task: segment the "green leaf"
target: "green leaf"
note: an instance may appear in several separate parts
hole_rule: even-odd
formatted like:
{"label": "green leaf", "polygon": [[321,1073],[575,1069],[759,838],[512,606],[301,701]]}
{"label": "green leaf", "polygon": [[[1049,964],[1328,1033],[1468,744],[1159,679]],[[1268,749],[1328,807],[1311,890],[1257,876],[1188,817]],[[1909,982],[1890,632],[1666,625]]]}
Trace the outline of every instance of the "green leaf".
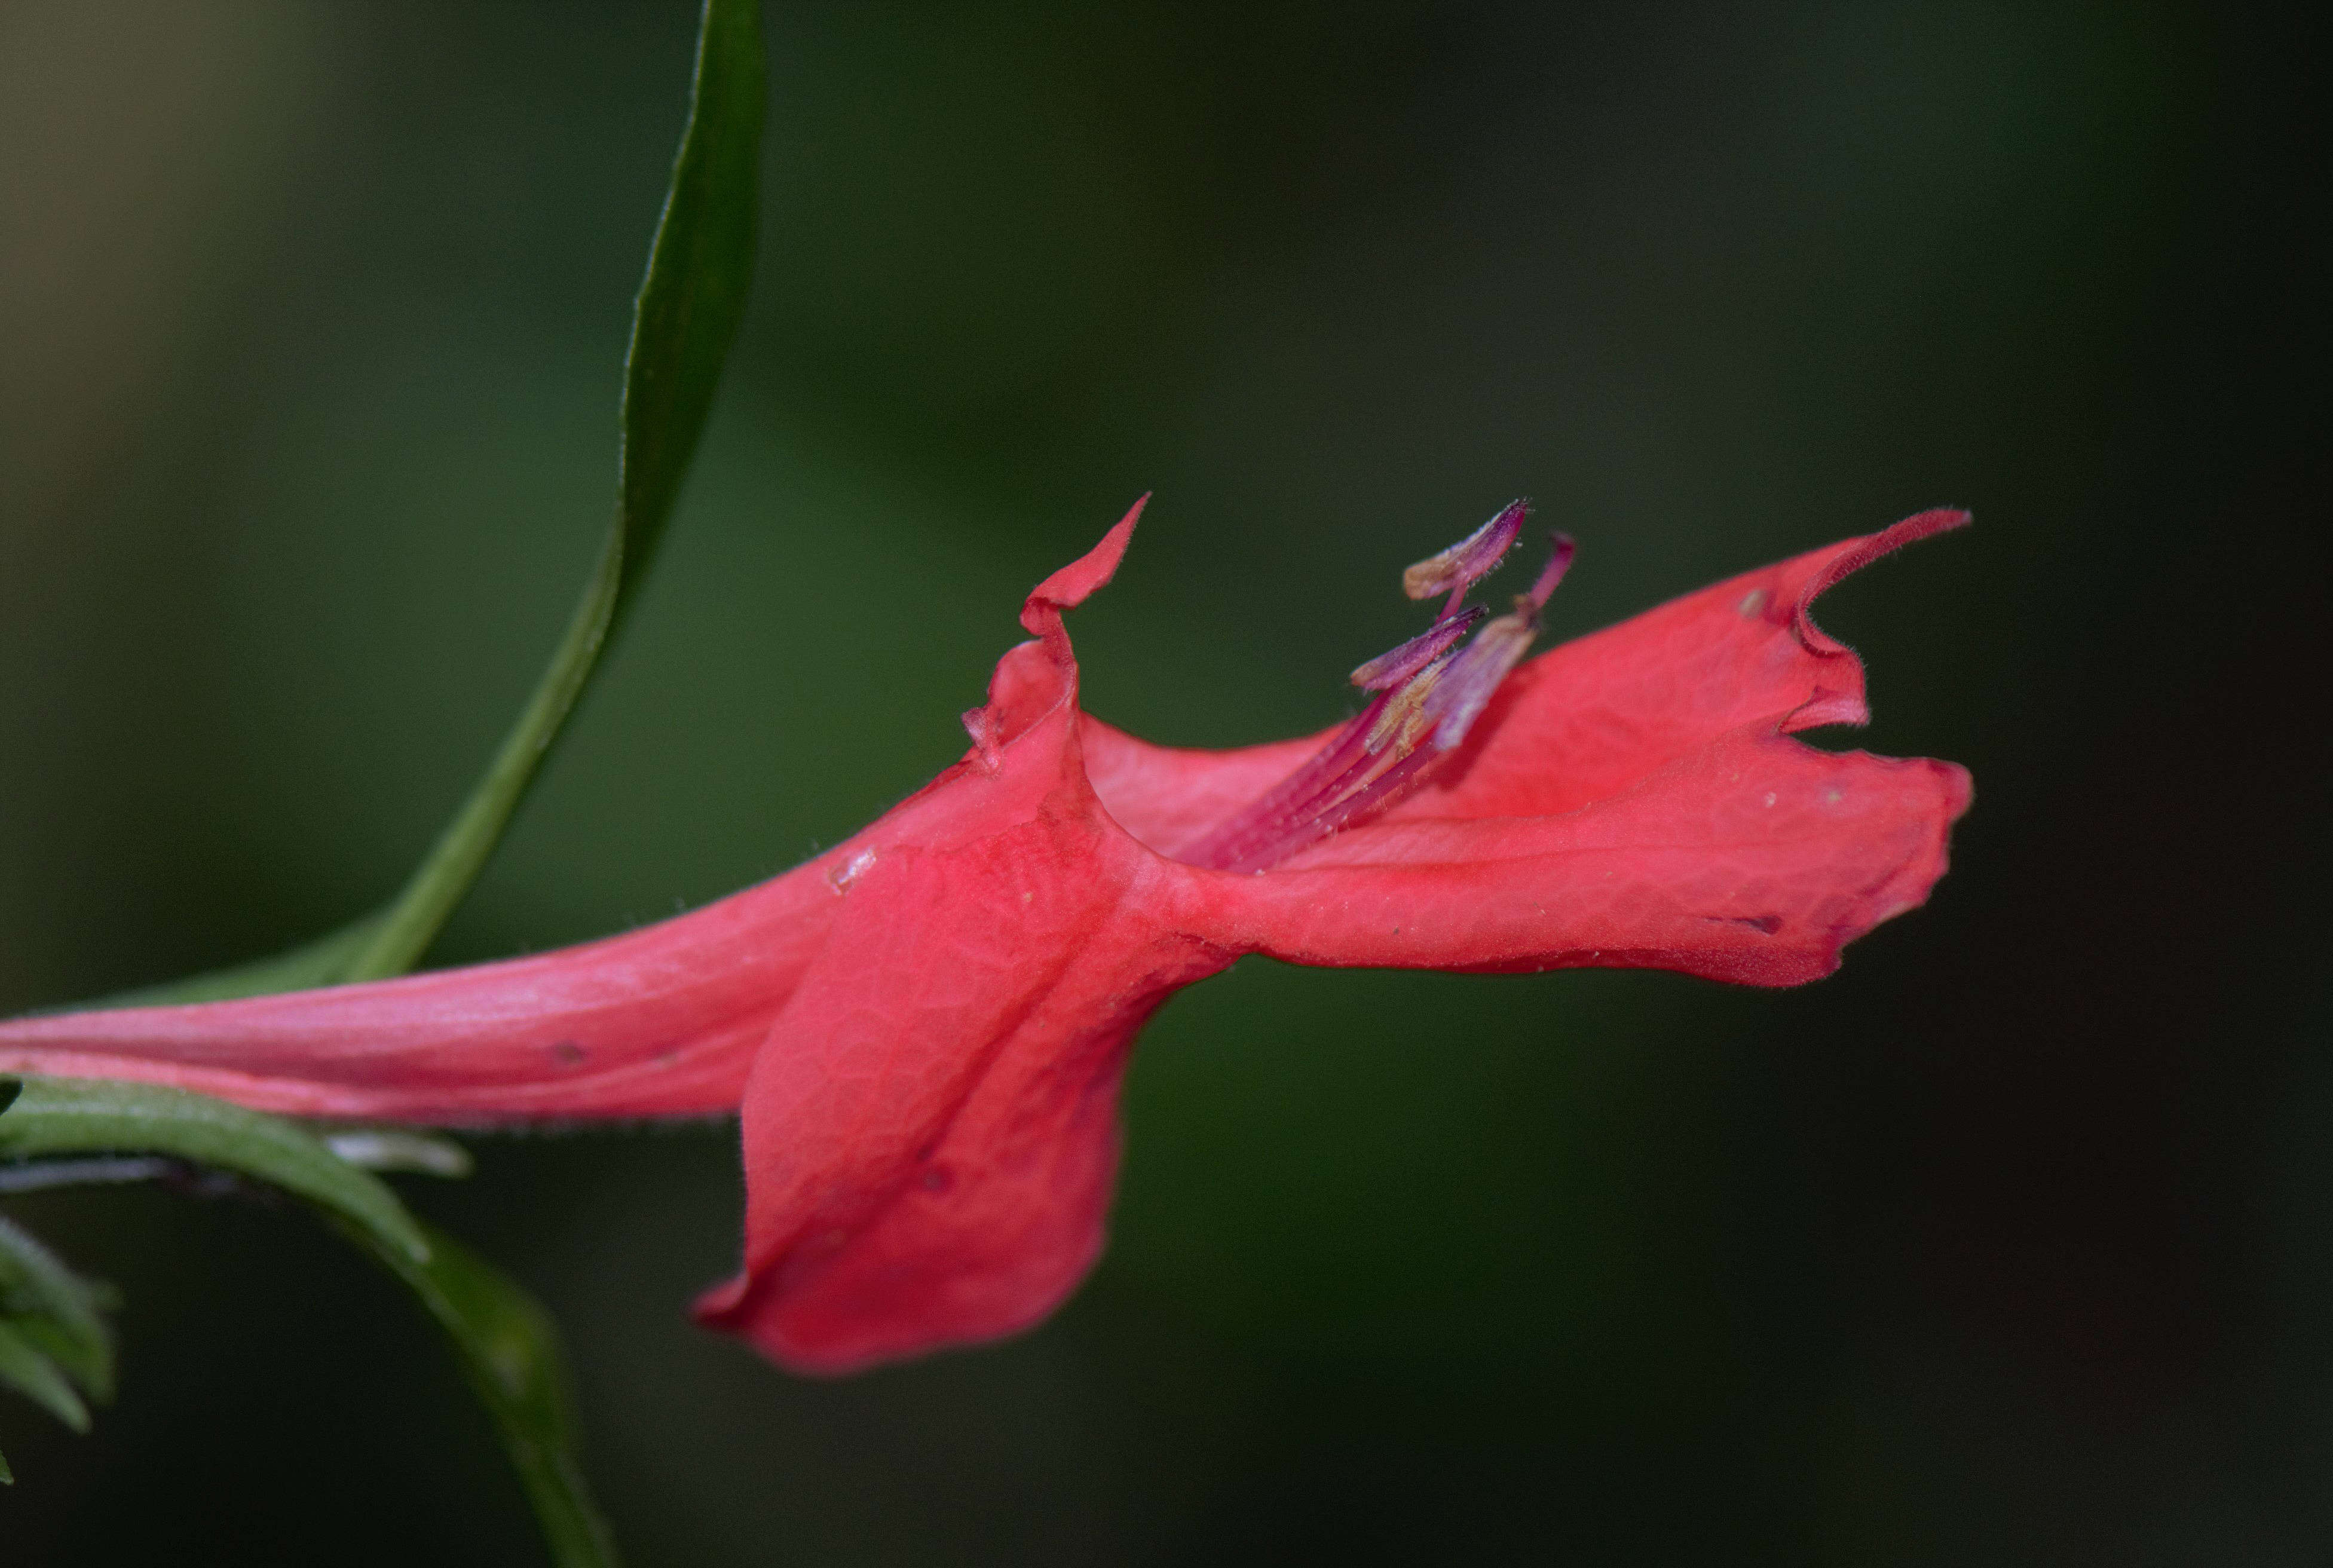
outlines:
{"label": "green leaf", "polygon": [[15,1389],[43,1407],[78,1434],[89,1430],[90,1418],[86,1405],[57,1366],[12,1323],[0,1320],[0,1383]]}
{"label": "green leaf", "polygon": [[104,1006],[204,1001],[405,974],[418,962],[487,861],[637,593],[696,452],[750,288],[756,235],[759,145],[765,92],[758,0],[706,0],[701,18],[690,111],[635,310],[622,399],[617,511],[601,556],[543,677],[472,792],[398,896],[387,907],[312,943],[258,962],[109,998]]}
{"label": "green leaf", "polygon": [[323,1143],[296,1124],[206,1097],[144,1083],[27,1077],[14,1102],[0,1118],[0,1159],[29,1159],[102,1152],[164,1154],[262,1180],[320,1204],[420,1262],[427,1261],[429,1247],[416,1223],[382,1181],[336,1157]]}
{"label": "green leaf", "polygon": [[111,1338],[96,1346],[52,1318],[24,1317],[7,1321],[24,1339],[57,1365],[88,1400],[100,1404],[111,1403],[114,1390]]}
{"label": "green leaf", "polygon": [[558,1568],[611,1568],[617,1560],[611,1535],[587,1493],[578,1464],[568,1380],[554,1326],[545,1311],[515,1283],[446,1234],[426,1227],[429,1253],[421,1262],[351,1226],[352,1234],[418,1295],[446,1333],[459,1355],[467,1379],[496,1424]]}
{"label": "green leaf", "polygon": [[0,1217],[0,1322],[11,1323],[91,1398],[104,1403],[112,1397],[114,1371],[111,1335],[99,1312],[99,1294],[22,1227]]}
{"label": "green leaf", "polygon": [[[0,1161],[67,1158],[110,1151],[160,1154],[248,1176],[307,1198],[412,1290],[451,1341],[467,1377],[496,1424],[558,1568],[611,1568],[617,1558],[607,1529],[588,1496],[577,1461],[564,1364],[549,1316],[521,1287],[447,1236],[416,1220],[382,1182],[337,1156],[327,1143],[297,1124],[195,1094],[150,1085],[29,1077],[0,1080]],[[23,1301],[46,1304],[44,1323],[0,1316],[0,1380],[21,1389],[80,1430],[87,1427],[87,1410],[60,1367],[61,1323],[105,1331],[95,1314],[110,1291],[75,1277],[34,1240],[0,1219],[0,1308]],[[398,1152],[413,1158],[426,1139]]]}
{"label": "green leaf", "polygon": [[[636,306],[632,338],[627,359],[619,467],[619,530],[629,531],[636,553],[644,556],[659,540],[704,429],[724,363],[743,318],[751,284],[758,217],[758,151],[766,94],[759,0],[707,0],[702,15],[691,112]],[[627,609],[641,580],[636,572],[618,590],[617,614]]]}
{"label": "green leaf", "polygon": [[13,1485],[14,1478],[7,1464],[4,1454],[0,1454],[0,1485]]}

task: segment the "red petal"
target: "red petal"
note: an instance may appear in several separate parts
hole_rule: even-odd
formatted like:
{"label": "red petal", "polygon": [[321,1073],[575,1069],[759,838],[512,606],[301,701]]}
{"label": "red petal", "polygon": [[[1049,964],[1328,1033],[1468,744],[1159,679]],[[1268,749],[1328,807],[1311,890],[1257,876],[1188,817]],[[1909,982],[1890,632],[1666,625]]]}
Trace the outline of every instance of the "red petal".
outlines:
{"label": "red petal", "polygon": [[1146,492],[1093,548],[1077,561],[1054,572],[1030,592],[1022,612],[1022,623],[1032,635],[1044,636],[1060,626],[1060,611],[1078,605],[1111,580],[1128,548],[1135,527],[1149,498]]}
{"label": "red petal", "polygon": [[1917,515],[1877,534],[1849,540],[1730,579],[1552,649],[1512,674],[1459,753],[1435,779],[1392,814],[1401,817],[1556,814],[1608,796],[1720,736],[1762,719],[1794,732],[1823,725],[1866,723],[1865,673],[1855,653],[1818,629],[1810,613],[1814,600],[1845,576],[1908,543],[1967,523],[1967,513],[1940,510]]}
{"label": "red petal", "polygon": [[907,847],[884,853],[851,888],[826,948],[772,1032],[748,1084],[743,1113],[747,1206],[744,1273],[699,1303],[704,1321],[743,1334],[793,1369],[826,1373],[1017,1331],[1042,1320],[1074,1286],[1098,1255],[1118,1158],[1117,1091],[1135,1033],[1171,991],[1231,961],[1164,926],[1158,878],[1176,875],[1099,819],[1075,764],[1072,715],[1065,710],[1027,738],[1007,772],[1032,769],[1065,751],[1060,786],[1033,805],[993,818],[981,836],[946,851]]}
{"label": "red petal", "polygon": [[0,1022],[0,1071],[130,1079],[216,1094],[258,1109],[305,1115],[477,1123],[519,1119],[705,1113],[734,1107],[755,1050],[840,907],[827,876],[848,860],[850,844],[784,877],[642,930],[535,957],[384,981],[196,1005],[116,1009]]}
{"label": "red petal", "polygon": [[1217,876],[1189,883],[1190,927],[1225,945],[1306,964],[1518,972],[1585,966],[1666,968],[1741,984],[1794,985],[1831,972],[1845,944],[1923,900],[1945,869],[1947,828],[1969,803],[1969,775],[1953,764],[1824,752],[1759,725],[1733,733],[1666,765],[1623,794],[1560,816],[1391,821],[1342,833],[1263,876]]}
{"label": "red petal", "polygon": [[1206,750],[1163,746],[1143,741],[1089,714],[1083,716],[1084,748],[1090,780],[1106,810],[1130,835],[1159,853],[1171,855],[1286,778],[1337,733],[1337,727],[1291,740],[1231,750]]}

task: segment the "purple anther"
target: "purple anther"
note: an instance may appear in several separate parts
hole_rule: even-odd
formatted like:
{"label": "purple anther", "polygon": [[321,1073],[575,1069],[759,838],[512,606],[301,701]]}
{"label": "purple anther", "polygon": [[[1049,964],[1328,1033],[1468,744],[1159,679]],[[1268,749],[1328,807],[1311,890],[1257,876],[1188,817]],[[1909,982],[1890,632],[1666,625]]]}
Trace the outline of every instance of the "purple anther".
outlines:
{"label": "purple anther", "polygon": [[1446,753],[1460,745],[1502,681],[1528,651],[1539,630],[1538,615],[1567,572],[1577,548],[1570,536],[1559,532],[1551,534],[1551,556],[1529,592],[1515,597],[1513,611],[1489,622],[1465,648],[1454,656],[1425,699],[1425,713],[1435,721],[1433,749]]}
{"label": "purple anther", "polygon": [[[1428,599],[1445,592],[1457,593],[1494,569],[1518,536],[1530,508],[1528,502],[1520,498],[1507,505],[1464,540],[1406,569],[1403,575],[1404,592],[1414,601]],[[1445,615],[1455,608],[1455,598]]]}
{"label": "purple anther", "polygon": [[1424,703],[1426,716],[1434,721],[1433,748],[1445,754],[1459,746],[1504,677],[1527,652],[1536,633],[1535,618],[1520,611],[1490,621],[1466,648],[1453,658]]}
{"label": "purple anther", "polygon": [[1351,684],[1364,690],[1381,691],[1394,688],[1412,678],[1455,645],[1487,615],[1487,609],[1477,605],[1448,619],[1438,620],[1426,631],[1357,668],[1350,676]]}
{"label": "purple anther", "polygon": [[1459,611],[1458,599],[1512,546],[1527,509],[1519,500],[1457,546],[1408,569],[1404,584],[1414,598],[1446,592],[1453,597],[1428,630],[1353,671],[1353,684],[1375,694],[1366,707],[1286,777],[1174,853],[1186,863],[1238,873],[1263,871],[1338,832],[1367,822],[1421,787],[1446,755],[1462,743],[1507,675],[1527,652],[1539,629],[1539,613],[1564,574],[1573,554],[1572,542],[1560,533],[1551,536],[1554,553],[1528,592],[1516,596],[1512,612],[1489,620],[1481,607]]}

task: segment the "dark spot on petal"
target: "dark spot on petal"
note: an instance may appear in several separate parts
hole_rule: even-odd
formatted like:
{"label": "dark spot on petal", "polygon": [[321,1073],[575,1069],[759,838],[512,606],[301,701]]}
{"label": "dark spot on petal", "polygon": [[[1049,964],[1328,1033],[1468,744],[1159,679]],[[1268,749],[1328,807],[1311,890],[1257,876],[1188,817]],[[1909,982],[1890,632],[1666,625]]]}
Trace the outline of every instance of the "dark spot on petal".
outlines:
{"label": "dark spot on petal", "polygon": [[561,1040],[549,1047],[551,1056],[560,1065],[571,1067],[581,1065],[588,1060],[588,1053],[584,1047],[573,1040]]}
{"label": "dark spot on petal", "polygon": [[1782,918],[1775,913],[1753,917],[1709,916],[1704,919],[1715,923],[1729,923],[1745,926],[1769,936],[1776,934],[1783,924]]}
{"label": "dark spot on petal", "polygon": [[934,1165],[925,1170],[920,1179],[922,1188],[928,1192],[937,1194],[948,1192],[955,1183],[953,1173],[946,1165]]}

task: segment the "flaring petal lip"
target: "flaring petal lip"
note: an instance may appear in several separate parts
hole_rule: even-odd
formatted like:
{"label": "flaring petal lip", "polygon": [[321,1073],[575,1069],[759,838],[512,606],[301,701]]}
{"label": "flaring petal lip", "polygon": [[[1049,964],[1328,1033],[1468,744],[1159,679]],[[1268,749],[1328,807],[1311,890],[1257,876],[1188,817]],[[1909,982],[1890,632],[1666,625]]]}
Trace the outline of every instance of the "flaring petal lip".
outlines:
{"label": "flaring petal lip", "polygon": [[207,1005],[45,1016],[0,1024],[0,1071],[146,1079],[289,1113],[456,1124],[742,1111],[747,1207],[743,1272],[701,1302],[699,1314],[799,1371],[830,1373],[1025,1329],[1058,1306],[1099,1255],[1118,1158],[1118,1092],[1135,1034],[1170,994],[1253,951],[1303,964],[1511,972],[1581,966],[1660,967],[1747,985],[1795,985],[1835,969],[1844,944],[1922,901],[1945,868],[1948,829],[1970,802],[1968,774],[1949,763],[1818,750],[1794,734],[1868,717],[1861,662],[1813,622],[1811,602],[1839,579],[1907,543],[1968,521],[1942,509],[1732,579],[1545,653],[1512,672],[1442,771],[1395,806],[1253,875],[1199,869],[1174,856],[1308,757],[1320,736],[1219,753],[1151,746],[1083,714],[1063,613],[1109,581],[1132,538],[1140,502],[1091,552],[1040,583],[1022,609],[1032,639],[1000,660],[964,760],[852,839],[783,876],[660,925],[551,954],[389,981]]}

